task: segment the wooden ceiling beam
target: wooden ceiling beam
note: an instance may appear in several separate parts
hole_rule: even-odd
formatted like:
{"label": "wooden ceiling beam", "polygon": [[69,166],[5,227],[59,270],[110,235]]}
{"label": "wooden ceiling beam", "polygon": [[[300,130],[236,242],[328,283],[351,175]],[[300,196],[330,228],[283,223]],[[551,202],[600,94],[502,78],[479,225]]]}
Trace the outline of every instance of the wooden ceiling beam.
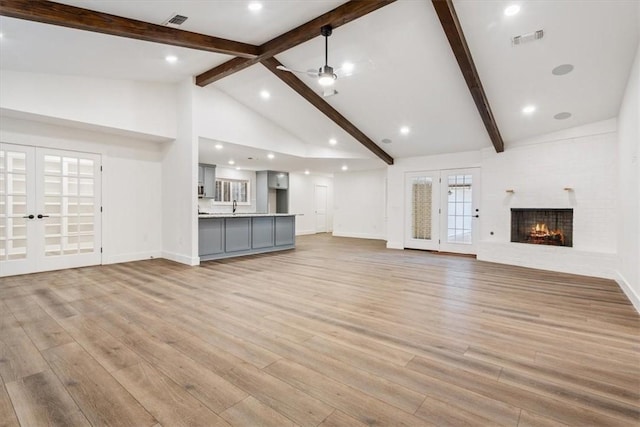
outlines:
{"label": "wooden ceiling beam", "polygon": [[186,31],[90,10],[45,0],[0,0],[0,15],[15,18],[89,31],[111,35],[200,50],[236,56],[246,58],[255,58],[259,53],[259,47],[253,45],[211,36]]}
{"label": "wooden ceiling beam", "polygon": [[452,0],[432,0],[433,5],[467,85],[496,151],[496,152],[504,152],[504,144],[477,71],[455,10]]}
{"label": "wooden ceiling beam", "polygon": [[352,0],[265,43],[259,47],[259,56],[249,59],[233,59],[196,76],[196,85],[205,86],[251,66],[263,60],[274,56],[320,35],[320,28],[325,25],[331,25],[334,29],[359,18],[378,9],[394,2],[396,0]]}
{"label": "wooden ceiling beam", "polygon": [[393,165],[394,159],[374,142],[343,116],[301,80],[292,73],[278,70],[277,67],[282,65],[279,61],[272,57],[261,60],[261,62],[266,68],[329,118],[382,160],[389,165]]}

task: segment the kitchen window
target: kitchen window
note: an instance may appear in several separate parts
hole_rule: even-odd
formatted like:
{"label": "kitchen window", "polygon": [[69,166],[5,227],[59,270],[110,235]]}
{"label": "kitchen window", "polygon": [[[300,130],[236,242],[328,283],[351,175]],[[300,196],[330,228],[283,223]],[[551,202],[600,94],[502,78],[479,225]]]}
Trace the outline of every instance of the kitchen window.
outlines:
{"label": "kitchen window", "polygon": [[216,179],[215,184],[215,198],[216,204],[231,204],[234,200],[239,204],[243,204],[250,205],[250,180],[220,179]]}

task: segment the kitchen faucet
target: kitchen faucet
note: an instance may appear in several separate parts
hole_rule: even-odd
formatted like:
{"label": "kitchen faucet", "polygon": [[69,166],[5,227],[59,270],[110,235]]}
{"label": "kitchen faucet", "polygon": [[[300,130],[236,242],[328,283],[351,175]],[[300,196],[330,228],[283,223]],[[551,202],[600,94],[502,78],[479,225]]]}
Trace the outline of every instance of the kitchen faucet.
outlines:
{"label": "kitchen faucet", "polygon": [[237,208],[237,200],[234,199],[233,201],[232,208],[232,213],[235,213]]}

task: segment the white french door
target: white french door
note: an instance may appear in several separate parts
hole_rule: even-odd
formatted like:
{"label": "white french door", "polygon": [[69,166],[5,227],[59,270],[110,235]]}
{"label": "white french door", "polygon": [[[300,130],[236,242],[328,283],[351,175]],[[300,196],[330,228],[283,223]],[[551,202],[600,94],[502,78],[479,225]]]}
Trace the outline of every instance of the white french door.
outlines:
{"label": "white french door", "polygon": [[465,169],[441,170],[441,211],[440,218],[441,224],[440,251],[470,254],[476,254],[479,231],[479,180],[480,174],[478,168]]}
{"label": "white french door", "polygon": [[427,172],[414,172],[405,174],[405,240],[404,244],[405,248],[432,250],[438,250],[439,246],[439,194],[439,171],[429,171]]}
{"label": "white french door", "polygon": [[405,174],[405,248],[411,248],[470,254],[476,254],[479,226],[479,168],[413,172]]}
{"label": "white french door", "polygon": [[99,155],[7,144],[0,144],[0,276],[101,264],[101,226],[100,199],[101,180],[100,167],[101,159]]}

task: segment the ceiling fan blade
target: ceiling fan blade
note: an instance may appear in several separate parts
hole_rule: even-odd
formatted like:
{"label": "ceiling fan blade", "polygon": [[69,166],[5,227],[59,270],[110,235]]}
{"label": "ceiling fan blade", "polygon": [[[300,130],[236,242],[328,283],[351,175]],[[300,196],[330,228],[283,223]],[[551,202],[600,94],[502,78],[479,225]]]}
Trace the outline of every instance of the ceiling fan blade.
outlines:
{"label": "ceiling fan blade", "polygon": [[364,72],[368,72],[376,69],[374,62],[369,59],[367,60],[361,61],[353,63],[348,66],[343,65],[335,70],[335,74],[340,78],[349,77]]}
{"label": "ceiling fan blade", "polygon": [[275,67],[279,70],[293,73],[304,74],[311,77],[317,77],[319,72],[313,69],[310,69],[306,71],[303,71],[291,69],[282,65]]}

